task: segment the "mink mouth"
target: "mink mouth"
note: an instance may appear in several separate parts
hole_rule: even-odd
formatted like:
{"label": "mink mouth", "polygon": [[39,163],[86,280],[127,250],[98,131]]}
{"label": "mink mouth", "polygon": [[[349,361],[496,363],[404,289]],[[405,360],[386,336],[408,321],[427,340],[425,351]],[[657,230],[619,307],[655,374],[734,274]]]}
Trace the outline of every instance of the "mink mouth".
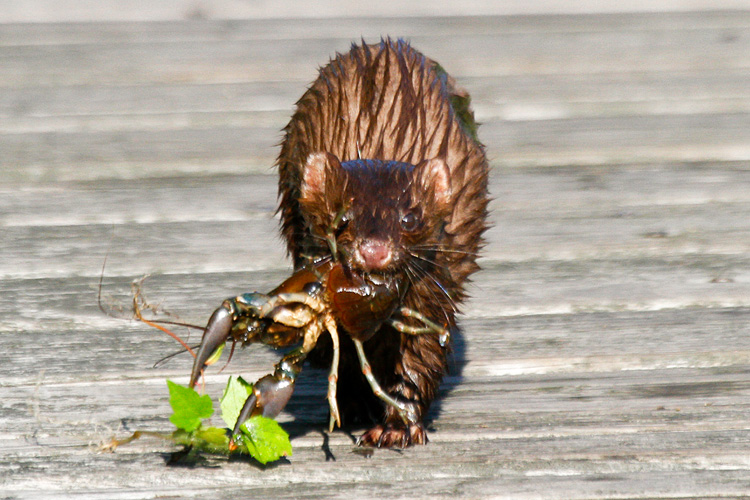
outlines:
{"label": "mink mouth", "polygon": [[361,274],[363,278],[375,285],[385,285],[392,281],[392,274],[380,271],[378,272],[362,272]]}
{"label": "mink mouth", "polygon": [[365,272],[361,270],[353,270],[358,274],[367,282],[375,286],[385,286],[391,288],[395,287],[399,288],[403,285],[404,279],[404,275],[398,270],[382,270]]}
{"label": "mink mouth", "polygon": [[399,268],[391,269],[393,268],[375,269],[369,270],[365,269],[355,261],[345,257],[342,262],[348,271],[369,282],[374,285],[387,285],[399,280],[400,276],[403,274]]}

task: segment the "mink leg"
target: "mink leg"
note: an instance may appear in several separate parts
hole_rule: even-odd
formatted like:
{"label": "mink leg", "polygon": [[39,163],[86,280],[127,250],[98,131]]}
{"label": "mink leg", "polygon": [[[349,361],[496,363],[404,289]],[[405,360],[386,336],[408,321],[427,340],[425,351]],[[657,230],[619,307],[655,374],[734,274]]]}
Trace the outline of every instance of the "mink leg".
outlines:
{"label": "mink leg", "polygon": [[398,410],[390,406],[386,408],[384,422],[375,426],[363,434],[357,443],[362,446],[403,448],[417,444],[425,444],[427,440],[423,419],[437,392],[441,380],[446,368],[446,349],[440,346],[440,342],[435,336],[429,335],[412,336],[404,335],[401,340],[401,349],[391,377],[384,374],[390,382],[388,385],[383,384],[388,394],[396,400],[409,404],[413,407],[415,419],[405,422]]}

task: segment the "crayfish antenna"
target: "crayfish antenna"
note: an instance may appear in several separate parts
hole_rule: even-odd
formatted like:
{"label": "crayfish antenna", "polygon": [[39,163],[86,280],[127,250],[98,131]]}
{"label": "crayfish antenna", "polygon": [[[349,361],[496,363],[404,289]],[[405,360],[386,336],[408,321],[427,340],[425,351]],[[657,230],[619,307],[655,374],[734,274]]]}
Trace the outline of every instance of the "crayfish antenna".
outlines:
{"label": "crayfish antenna", "polygon": [[145,278],[133,283],[133,313],[136,319],[152,327],[160,330],[174,339],[179,343],[195,358],[196,356],[192,348],[177,335],[166,328],[154,322],[144,318],[141,311],[141,303],[143,302],[143,298],[140,286]]}
{"label": "crayfish antenna", "polygon": [[[131,284],[131,288],[133,296],[132,303],[132,316],[119,316],[104,307],[102,293],[104,276],[108,255],[105,256],[98,284],[97,297],[97,305],[101,312],[107,316],[116,319],[135,319],[162,331],[174,339],[183,346],[184,350],[168,355],[154,363],[154,368],[174,356],[188,351],[195,358],[194,350],[188,345],[176,334],[158,324],[167,324],[191,328],[202,329],[204,328],[187,323],[177,321],[157,320],[148,320],[143,317],[142,311],[144,308],[157,311],[157,307],[151,305],[146,302],[141,289],[142,284],[148,276],[144,276]],[[119,311],[124,314],[123,308],[118,307]]]}

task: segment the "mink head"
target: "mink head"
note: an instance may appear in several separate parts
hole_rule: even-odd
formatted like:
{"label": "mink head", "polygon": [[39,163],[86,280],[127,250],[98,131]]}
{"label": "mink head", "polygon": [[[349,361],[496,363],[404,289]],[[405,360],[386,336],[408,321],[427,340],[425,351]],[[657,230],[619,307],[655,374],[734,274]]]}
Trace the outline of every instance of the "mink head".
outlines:
{"label": "mink head", "polygon": [[441,158],[425,160],[416,165],[393,161],[369,160],[354,160],[343,162],[330,153],[313,153],[308,157],[303,173],[300,202],[309,229],[318,242],[351,268],[364,274],[389,275],[403,272],[411,259],[431,253],[430,249],[439,248],[444,232],[445,220],[450,212],[451,189],[449,169]]}

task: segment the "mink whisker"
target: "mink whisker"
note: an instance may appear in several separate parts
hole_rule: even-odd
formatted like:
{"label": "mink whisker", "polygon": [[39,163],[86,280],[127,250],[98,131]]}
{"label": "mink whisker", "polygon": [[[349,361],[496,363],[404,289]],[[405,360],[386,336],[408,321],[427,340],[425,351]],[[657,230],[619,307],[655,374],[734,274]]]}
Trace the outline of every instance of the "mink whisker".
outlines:
{"label": "mink whisker", "polygon": [[409,248],[413,250],[428,251],[432,251],[440,253],[451,254],[456,254],[474,257],[478,257],[480,253],[473,251],[461,250],[448,248],[442,245],[415,245]]}
{"label": "mink whisker", "polygon": [[[458,307],[454,299],[436,277],[428,270],[424,268],[415,260],[411,260],[407,265],[407,269],[411,270],[417,278],[421,275],[422,279],[428,279],[435,285],[436,285],[442,294],[448,301],[448,303],[453,312],[458,312]],[[437,293],[436,295],[432,289],[428,287],[428,289],[439,304]]]}
{"label": "mink whisker", "polygon": [[411,248],[407,250],[410,256],[413,258],[426,263],[438,269],[447,270],[449,266],[438,263],[436,260],[427,257],[417,252],[414,252]]}
{"label": "mink whisker", "polygon": [[[450,304],[452,309],[456,312],[458,311],[458,307],[455,300],[448,291],[433,273],[421,266],[418,261],[412,261],[411,264],[423,273],[423,275],[430,279],[441,291],[443,295],[447,298]],[[429,262],[425,259],[420,259],[424,261]]]}
{"label": "mink whisker", "polygon": [[[432,282],[438,285],[438,287],[449,300],[448,301],[450,307],[455,313],[456,307],[443,287],[431,276],[418,266],[412,267],[411,265],[407,265],[407,275],[411,275],[415,279],[422,280],[419,275],[421,271],[423,277],[429,278]],[[438,300],[438,296],[432,288],[428,286],[426,288],[433,298],[438,306],[439,305],[440,309],[448,324],[451,323],[450,315],[444,306],[442,301]]]}

